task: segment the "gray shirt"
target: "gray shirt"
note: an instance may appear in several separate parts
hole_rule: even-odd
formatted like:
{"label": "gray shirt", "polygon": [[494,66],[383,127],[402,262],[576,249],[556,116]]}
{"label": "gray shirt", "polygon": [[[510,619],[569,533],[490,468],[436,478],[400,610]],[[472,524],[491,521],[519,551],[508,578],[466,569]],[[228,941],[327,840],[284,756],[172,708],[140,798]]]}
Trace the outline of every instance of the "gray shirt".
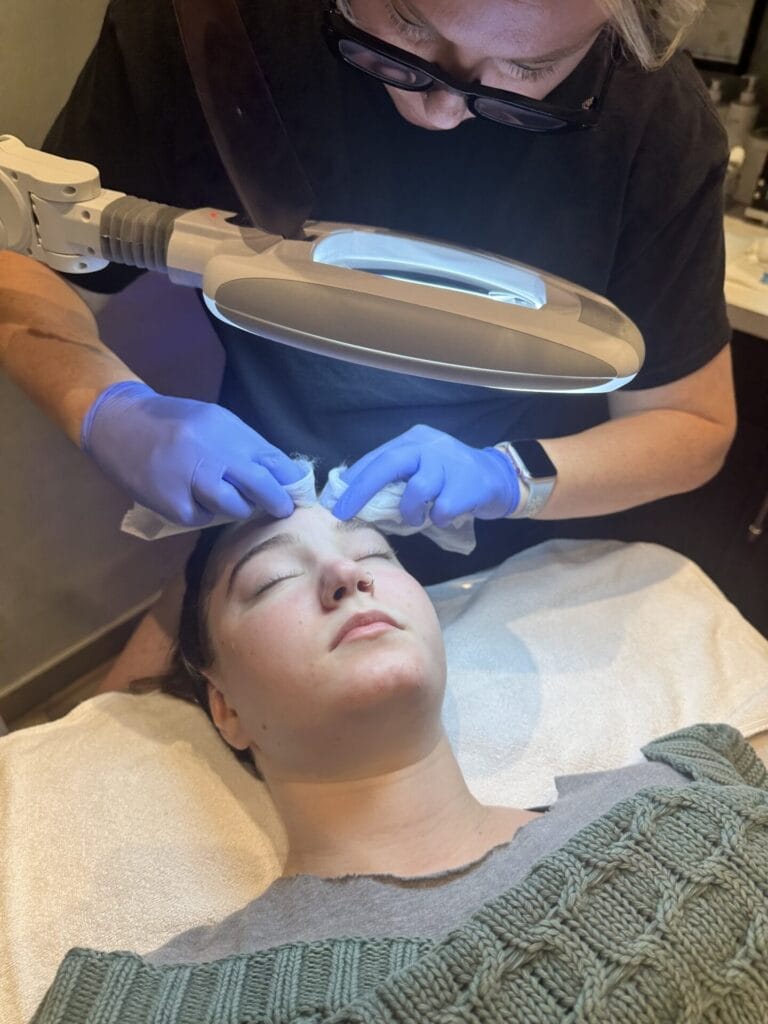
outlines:
{"label": "gray shirt", "polygon": [[457,926],[489,900],[521,881],[535,864],[621,800],[648,786],[685,786],[691,780],[666,765],[646,762],[618,770],[557,778],[557,800],[547,812],[518,830],[510,841],[492,849],[479,860],[459,868],[414,878],[385,875],[347,876],[329,879],[305,875],[277,879],[263,894],[216,925],[197,927],[181,934],[144,958],[151,964],[202,963],[235,954],[250,953],[287,943],[346,937],[410,937],[439,938]]}

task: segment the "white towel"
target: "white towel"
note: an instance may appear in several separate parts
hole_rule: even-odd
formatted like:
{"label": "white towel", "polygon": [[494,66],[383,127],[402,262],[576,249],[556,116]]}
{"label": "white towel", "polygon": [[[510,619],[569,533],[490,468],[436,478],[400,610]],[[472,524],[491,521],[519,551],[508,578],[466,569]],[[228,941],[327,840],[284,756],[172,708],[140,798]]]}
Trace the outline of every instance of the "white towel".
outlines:
{"label": "white towel", "polygon": [[695,563],[664,547],[640,542],[552,540],[516,555],[491,572],[429,588],[444,627],[450,682],[444,715],[446,729],[471,788],[484,801],[526,806],[547,805],[555,797],[554,776],[601,770],[639,761],[641,746],[657,736],[697,721],[727,721],[752,736],[768,727],[768,641],[752,628]]}
{"label": "white towel", "polygon": [[[184,526],[169,520],[160,514],[137,503],[132,506],[125,514],[121,523],[121,531],[144,540],[152,541],[184,533],[196,531],[202,528]],[[293,483],[285,485],[285,489],[293,500],[296,507],[306,507],[315,504],[317,499],[313,464],[308,460],[298,457],[293,460],[303,471],[302,477]],[[206,525],[206,529],[235,522],[234,518],[224,515],[216,516]]]}
{"label": "white towel", "polygon": [[[422,532],[443,549],[468,555],[476,546],[473,517],[469,514],[459,517],[446,527],[435,527],[428,517],[422,526],[414,527],[403,523],[399,508],[399,503],[406,485],[402,482],[395,482],[387,485],[370,500],[358,514],[357,518],[377,525],[384,533],[405,535]],[[298,481],[285,487],[297,507],[308,507],[318,502],[330,509],[348,486],[340,479],[344,465],[332,469],[321,495],[317,496],[313,464],[300,456],[293,459],[305,472]],[[180,525],[139,504],[134,504],[121,521],[121,531],[144,540],[152,541],[200,529]],[[209,528],[234,522],[231,517],[221,515],[213,518],[204,528]]]}
{"label": "white towel", "polygon": [[[467,514],[458,517],[444,527],[434,526],[428,514],[421,526],[411,526],[403,522],[399,506],[406,484],[403,480],[387,484],[357,513],[357,518],[375,525],[385,533],[402,536],[422,533],[443,549],[465,555],[471,553],[476,545],[473,516]],[[321,505],[330,509],[347,489],[348,485],[340,477],[346,466],[342,465],[331,469],[326,484],[318,499]]]}

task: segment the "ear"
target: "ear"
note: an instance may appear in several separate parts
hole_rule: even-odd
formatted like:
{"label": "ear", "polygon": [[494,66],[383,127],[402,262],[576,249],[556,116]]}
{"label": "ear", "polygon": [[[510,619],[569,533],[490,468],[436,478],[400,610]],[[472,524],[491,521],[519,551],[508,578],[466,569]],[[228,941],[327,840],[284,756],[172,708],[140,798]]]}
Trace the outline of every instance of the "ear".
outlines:
{"label": "ear", "polygon": [[252,743],[240,721],[237,711],[228,704],[224,695],[209,679],[207,683],[208,700],[212,718],[221,735],[229,745],[239,750],[246,750]]}

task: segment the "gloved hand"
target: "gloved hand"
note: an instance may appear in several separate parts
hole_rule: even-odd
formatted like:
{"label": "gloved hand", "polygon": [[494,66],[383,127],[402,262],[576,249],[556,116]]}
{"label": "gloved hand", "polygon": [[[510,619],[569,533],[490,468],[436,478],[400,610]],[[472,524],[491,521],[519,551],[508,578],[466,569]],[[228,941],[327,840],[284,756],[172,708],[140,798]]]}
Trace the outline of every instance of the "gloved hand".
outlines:
{"label": "gloved hand", "polygon": [[176,523],[191,527],[204,527],[216,514],[244,520],[261,508],[276,517],[287,517],[294,509],[293,501],[283,485],[299,480],[303,471],[290,459],[232,413],[212,403],[160,395],[141,382],[127,381],[112,385],[102,392],[88,411],[81,429],[81,447],[93,457],[104,473],[142,504]]}
{"label": "gloved hand", "polygon": [[513,511],[519,502],[519,484],[513,465],[505,455],[493,448],[476,449],[467,445],[448,434],[425,425],[418,425],[365,455],[344,472],[341,478],[349,486],[331,511],[341,520],[351,519],[385,486],[396,481],[408,481],[399,504],[403,521],[412,526],[422,526],[428,513],[434,526],[444,527],[456,518],[467,513],[481,519],[500,518]]}

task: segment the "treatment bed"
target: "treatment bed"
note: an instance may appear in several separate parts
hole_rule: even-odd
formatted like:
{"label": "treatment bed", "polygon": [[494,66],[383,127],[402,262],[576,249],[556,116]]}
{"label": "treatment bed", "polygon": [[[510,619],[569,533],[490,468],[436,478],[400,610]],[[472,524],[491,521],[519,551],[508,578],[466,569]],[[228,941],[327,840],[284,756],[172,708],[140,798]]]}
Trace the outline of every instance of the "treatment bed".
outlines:
{"label": "treatment bed", "polygon": [[[429,588],[443,625],[449,662],[444,723],[471,789],[482,801],[529,807],[545,806],[554,798],[557,775],[606,769],[638,761],[644,742],[697,721],[726,721],[753,737],[768,729],[768,645],[694,564],[673,551],[652,544],[563,540],[548,542],[514,556],[493,571]],[[66,951],[75,946],[148,952],[190,927],[218,921],[256,897],[279,874],[285,840],[263,784],[227,750],[200,709],[165,695],[108,693],[86,701],[61,720],[11,733],[0,741],[0,1024],[27,1022],[49,986]]]}

